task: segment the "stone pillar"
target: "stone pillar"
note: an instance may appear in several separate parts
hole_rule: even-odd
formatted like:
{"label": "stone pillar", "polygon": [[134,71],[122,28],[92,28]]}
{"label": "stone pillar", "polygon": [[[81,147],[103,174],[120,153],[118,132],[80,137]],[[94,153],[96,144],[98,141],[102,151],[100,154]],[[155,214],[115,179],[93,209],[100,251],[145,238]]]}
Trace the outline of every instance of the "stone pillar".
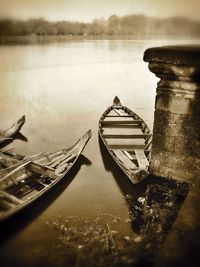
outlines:
{"label": "stone pillar", "polygon": [[160,80],[157,85],[157,91],[155,109],[152,150],[152,159],[150,167],[153,175],[194,182],[195,180],[200,182],[200,46],[170,46],[166,47],[150,48],[145,51],[144,57],[144,61],[149,62],[149,68]]}

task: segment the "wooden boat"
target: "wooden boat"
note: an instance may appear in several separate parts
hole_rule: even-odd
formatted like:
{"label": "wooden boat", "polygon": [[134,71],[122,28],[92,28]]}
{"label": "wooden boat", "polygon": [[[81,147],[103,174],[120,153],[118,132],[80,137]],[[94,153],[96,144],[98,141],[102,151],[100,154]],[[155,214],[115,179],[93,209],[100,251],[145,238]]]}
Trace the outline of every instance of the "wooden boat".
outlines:
{"label": "wooden boat", "polygon": [[12,165],[9,162],[10,166],[0,171],[0,222],[22,209],[37,199],[51,188],[63,178],[69,171],[73,166],[82,152],[91,137],[91,130],[87,131],[72,147],[59,150],[55,152],[50,152],[37,155],[31,157],[27,157],[22,160],[16,161],[16,164]]}
{"label": "wooden boat", "polygon": [[144,121],[135,113],[126,107],[121,104],[119,98],[116,96],[113,101],[113,105],[107,108],[101,117],[99,123],[99,134],[108,151],[114,160],[123,171],[134,184],[138,183],[148,176],[149,172],[148,173],[150,157],[151,141],[152,136],[148,127]]}
{"label": "wooden boat", "polygon": [[12,140],[15,134],[17,134],[20,130],[25,122],[25,115],[23,115],[17,122],[12,125],[9,129],[5,130],[0,130],[0,143],[2,143],[9,140]]}

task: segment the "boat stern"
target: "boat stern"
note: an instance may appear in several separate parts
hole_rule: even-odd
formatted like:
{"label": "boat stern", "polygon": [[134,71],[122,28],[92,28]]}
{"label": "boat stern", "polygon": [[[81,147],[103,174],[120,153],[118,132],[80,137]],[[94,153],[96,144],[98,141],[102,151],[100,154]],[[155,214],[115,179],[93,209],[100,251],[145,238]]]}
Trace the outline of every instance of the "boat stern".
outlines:
{"label": "boat stern", "polygon": [[138,169],[136,172],[132,172],[131,175],[129,175],[130,180],[134,183],[132,184],[137,184],[144,180],[144,179],[148,177],[149,173],[147,170],[142,169]]}

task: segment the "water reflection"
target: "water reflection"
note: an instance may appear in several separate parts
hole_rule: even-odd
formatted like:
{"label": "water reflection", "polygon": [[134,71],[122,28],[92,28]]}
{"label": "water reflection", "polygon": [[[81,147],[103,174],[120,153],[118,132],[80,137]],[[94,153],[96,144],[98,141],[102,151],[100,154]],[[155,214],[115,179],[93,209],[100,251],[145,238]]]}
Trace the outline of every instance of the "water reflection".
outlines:
{"label": "water reflection", "polygon": [[[37,218],[43,211],[55,201],[64,190],[66,190],[77,174],[80,169],[82,165],[90,166],[93,163],[87,158],[81,154],[76,163],[73,167],[61,181],[44,195],[40,198],[10,218],[0,224],[0,247],[5,244],[5,242],[9,240],[9,238],[13,237],[21,230],[31,222]],[[13,227],[13,222],[15,222],[15,227]]]}
{"label": "water reflection", "polygon": [[113,175],[117,183],[127,202],[129,209],[129,213],[133,232],[138,236],[136,240],[140,245],[141,260],[143,263],[152,261],[161,245],[164,241],[173,224],[184,201],[189,191],[189,185],[184,182],[180,183],[176,181],[163,178],[150,176],[146,180],[134,186],[126,176],[111,158],[104,145],[101,139],[99,137],[99,142],[102,159],[106,170],[112,172]]}

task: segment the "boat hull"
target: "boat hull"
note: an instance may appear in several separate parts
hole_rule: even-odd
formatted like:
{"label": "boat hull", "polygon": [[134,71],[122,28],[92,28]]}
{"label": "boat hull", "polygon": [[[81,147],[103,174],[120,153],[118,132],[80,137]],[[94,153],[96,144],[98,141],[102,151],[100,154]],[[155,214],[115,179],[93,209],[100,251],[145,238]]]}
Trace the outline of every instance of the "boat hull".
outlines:
{"label": "boat hull", "polygon": [[152,136],[148,127],[146,123],[135,113],[129,109],[125,106],[123,106],[118,98],[115,98],[112,106],[108,107],[101,117],[99,123],[99,135],[107,150],[113,159],[131,181],[132,183],[136,184],[140,182],[146,178],[149,174],[150,151],[151,149],[151,138]]}
{"label": "boat hull", "polygon": [[4,220],[18,212],[30,204],[43,195],[58,183],[71,169],[75,164],[81,154],[87,143],[91,137],[91,131],[89,130],[70,148],[60,150],[56,152],[50,153],[45,153],[38,155],[34,157],[28,157],[23,160],[16,162],[16,164],[0,171],[0,221]]}

